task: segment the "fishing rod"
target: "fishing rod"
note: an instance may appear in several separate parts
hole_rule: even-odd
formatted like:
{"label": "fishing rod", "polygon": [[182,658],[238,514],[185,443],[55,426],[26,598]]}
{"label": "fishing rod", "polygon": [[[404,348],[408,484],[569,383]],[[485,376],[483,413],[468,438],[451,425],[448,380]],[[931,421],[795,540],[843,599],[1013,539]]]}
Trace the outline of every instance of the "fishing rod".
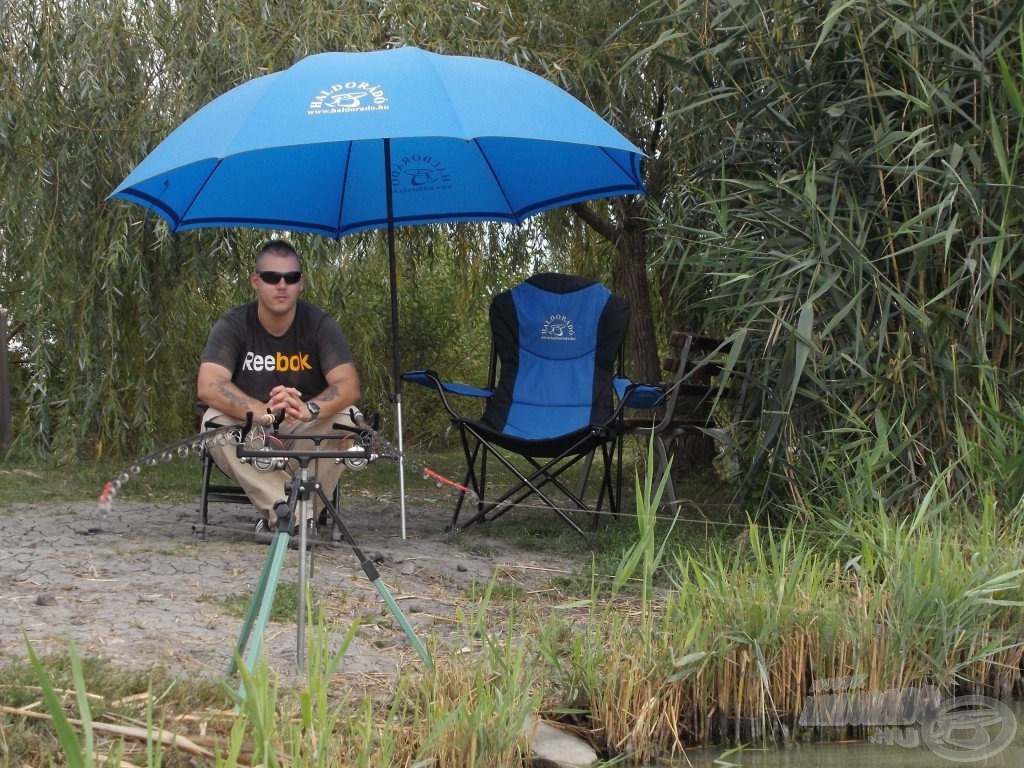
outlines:
{"label": "fishing rod", "polygon": [[[272,444],[284,448],[276,430],[283,418],[283,413],[276,414],[268,413],[255,418],[250,412],[246,423],[223,426],[204,431],[163,447],[137,458],[114,475],[105,485],[99,499],[100,513],[105,516],[111,512],[113,503],[123,486],[147,467],[200,455],[207,449],[215,445],[239,445],[246,441],[252,449],[271,451]],[[476,496],[471,489],[430,468],[424,463],[401,452],[370,425],[359,411],[353,408],[348,412],[357,428],[336,424],[335,429],[344,429],[355,433],[357,444],[367,449],[365,457],[338,459],[353,469],[362,469],[373,460],[382,459],[397,461],[403,457],[407,466],[419,473],[424,480],[431,480],[437,488],[449,487],[456,492]],[[273,468],[284,466],[284,460],[273,462]]]}

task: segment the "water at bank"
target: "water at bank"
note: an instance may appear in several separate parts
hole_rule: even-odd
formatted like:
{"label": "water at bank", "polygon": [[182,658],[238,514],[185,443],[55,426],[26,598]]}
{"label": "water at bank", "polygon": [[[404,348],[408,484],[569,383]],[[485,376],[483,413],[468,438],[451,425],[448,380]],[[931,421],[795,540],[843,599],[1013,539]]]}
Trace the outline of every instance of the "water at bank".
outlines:
{"label": "water at bank", "polygon": [[1019,768],[1024,765],[1024,703],[1016,702],[981,712],[977,718],[962,716],[926,737],[920,725],[884,730],[874,733],[873,741],[800,744],[778,748],[751,748],[728,754],[722,749],[695,750],[687,753],[688,762],[683,760],[673,764],[672,768],[691,765],[695,768],[726,768],[733,766],[748,768],[934,768],[964,766],[968,768]]}

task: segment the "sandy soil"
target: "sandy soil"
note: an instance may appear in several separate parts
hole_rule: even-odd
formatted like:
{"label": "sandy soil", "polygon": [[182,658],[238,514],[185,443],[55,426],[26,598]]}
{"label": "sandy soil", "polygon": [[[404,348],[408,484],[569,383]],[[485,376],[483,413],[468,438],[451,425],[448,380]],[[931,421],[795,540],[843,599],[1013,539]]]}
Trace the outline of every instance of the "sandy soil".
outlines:
{"label": "sandy soil", "polygon": [[[116,503],[105,516],[93,502],[70,504],[19,504],[0,509],[5,536],[0,566],[0,654],[25,655],[24,632],[39,653],[66,651],[72,638],[81,655],[104,658],[138,669],[162,665],[174,674],[222,676],[229,666],[245,613],[269,549],[251,541],[252,511],[246,506],[214,505],[205,541],[194,539],[195,505]],[[446,500],[410,499],[407,509],[407,537],[401,538],[397,503],[367,497],[343,501],[342,518],[359,547],[377,562],[383,581],[421,640],[457,648],[473,638],[457,618],[457,609],[471,611],[475,585],[485,586],[497,573],[500,582],[518,585],[535,597],[551,596],[549,581],[572,565],[535,553],[523,553],[483,533],[452,537],[443,531],[451,513]],[[324,542],[312,554],[310,582],[316,599],[341,636],[357,618],[361,626],[341,665],[345,674],[369,678],[390,675],[421,660],[363,570],[349,545]],[[285,681],[295,673],[297,627],[294,619],[269,624],[263,640],[272,667]],[[295,584],[298,580],[298,552],[287,552],[280,582]],[[500,627],[500,611],[487,614]]]}

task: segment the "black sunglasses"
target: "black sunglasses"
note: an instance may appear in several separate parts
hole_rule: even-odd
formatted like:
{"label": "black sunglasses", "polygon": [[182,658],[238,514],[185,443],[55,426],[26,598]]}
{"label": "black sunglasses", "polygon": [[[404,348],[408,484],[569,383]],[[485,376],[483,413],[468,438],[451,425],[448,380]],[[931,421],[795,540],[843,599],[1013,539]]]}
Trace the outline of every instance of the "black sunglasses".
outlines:
{"label": "black sunglasses", "polygon": [[257,271],[258,277],[265,283],[272,285],[277,285],[283,277],[287,285],[295,285],[302,277],[302,271],[283,272],[264,270],[266,271]]}

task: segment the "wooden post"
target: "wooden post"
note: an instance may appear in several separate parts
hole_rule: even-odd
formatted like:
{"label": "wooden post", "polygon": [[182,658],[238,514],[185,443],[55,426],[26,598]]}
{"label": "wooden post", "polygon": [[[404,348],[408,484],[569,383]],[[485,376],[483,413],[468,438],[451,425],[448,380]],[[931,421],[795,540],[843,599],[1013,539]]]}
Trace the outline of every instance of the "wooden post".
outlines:
{"label": "wooden post", "polygon": [[9,380],[8,359],[9,355],[8,350],[9,341],[7,335],[7,311],[0,308],[0,340],[4,344],[0,354],[0,457],[6,454],[11,442],[10,384]]}

